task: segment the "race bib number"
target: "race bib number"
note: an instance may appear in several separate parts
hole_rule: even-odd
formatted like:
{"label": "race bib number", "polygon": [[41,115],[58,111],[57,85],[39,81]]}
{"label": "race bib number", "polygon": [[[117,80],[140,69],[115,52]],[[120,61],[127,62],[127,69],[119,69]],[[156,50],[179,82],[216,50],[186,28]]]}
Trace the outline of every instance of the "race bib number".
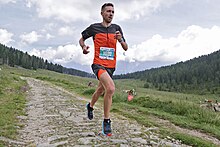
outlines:
{"label": "race bib number", "polygon": [[100,53],[99,58],[101,59],[114,60],[114,55],[115,49],[113,48],[104,47],[100,47]]}

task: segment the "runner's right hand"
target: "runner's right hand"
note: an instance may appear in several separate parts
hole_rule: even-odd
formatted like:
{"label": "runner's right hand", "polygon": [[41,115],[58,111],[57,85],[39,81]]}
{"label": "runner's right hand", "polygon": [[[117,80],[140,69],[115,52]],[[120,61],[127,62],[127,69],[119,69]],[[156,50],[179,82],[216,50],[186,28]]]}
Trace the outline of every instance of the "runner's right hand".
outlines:
{"label": "runner's right hand", "polygon": [[89,49],[89,46],[84,46],[83,49],[83,54],[87,54],[91,51],[87,50]]}

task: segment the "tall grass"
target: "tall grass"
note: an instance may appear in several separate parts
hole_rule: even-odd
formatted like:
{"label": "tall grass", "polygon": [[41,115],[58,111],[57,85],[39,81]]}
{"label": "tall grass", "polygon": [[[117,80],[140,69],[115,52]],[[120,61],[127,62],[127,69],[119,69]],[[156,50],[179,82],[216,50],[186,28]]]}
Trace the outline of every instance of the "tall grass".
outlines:
{"label": "tall grass", "polygon": [[143,113],[149,113],[164,119],[167,119],[179,126],[192,129],[197,129],[203,132],[207,132],[212,134],[218,138],[220,139],[220,114],[216,113],[213,111],[199,107],[199,105],[183,100],[165,100],[157,98],[153,98],[149,96],[145,97],[137,97],[133,99],[133,100],[129,102],[126,100],[126,96],[120,94],[116,94],[113,98],[113,102],[117,103],[117,108],[113,107],[113,109],[120,109],[119,111],[123,111],[122,109],[125,109],[125,107],[131,106],[129,111],[136,110],[134,111],[141,112],[139,115],[143,115]]}
{"label": "tall grass", "polygon": [[[27,89],[27,87],[26,82],[22,80],[17,76],[12,73],[9,72],[4,70],[4,67],[1,67],[0,76],[0,136],[3,136],[7,138],[15,138],[17,133],[17,128],[20,127],[19,122],[18,124],[17,116],[21,115],[25,115],[24,109],[25,107],[25,93]],[[6,144],[0,143],[0,147]]]}
{"label": "tall grass", "polygon": [[220,121],[215,121],[220,118],[219,117],[218,113],[216,113],[210,110],[207,110],[198,106],[198,105],[191,102],[184,101],[180,100],[176,101],[173,100],[165,101],[159,99],[155,99],[148,97],[141,97],[133,100],[130,104],[137,105],[142,107],[149,108],[164,112],[177,116],[182,116],[186,117],[194,122],[211,124],[213,125],[220,126]]}

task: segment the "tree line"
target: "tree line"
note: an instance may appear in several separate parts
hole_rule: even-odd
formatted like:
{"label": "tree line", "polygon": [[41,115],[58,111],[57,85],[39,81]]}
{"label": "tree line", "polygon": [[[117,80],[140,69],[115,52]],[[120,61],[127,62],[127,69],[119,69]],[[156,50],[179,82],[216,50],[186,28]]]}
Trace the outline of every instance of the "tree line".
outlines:
{"label": "tree line", "polygon": [[115,79],[126,79],[130,78],[135,79],[140,79],[146,81],[144,87],[147,88],[151,87],[156,88],[159,90],[169,91],[182,92],[190,92],[203,94],[208,93],[217,94],[215,93],[220,94],[220,50],[217,51],[212,53],[208,55],[204,55],[197,58],[192,59],[185,62],[180,62],[176,64],[171,65],[158,68],[153,68],[148,70],[135,72],[133,73],[126,74],[114,76]]}
{"label": "tree line", "polygon": [[47,61],[49,60],[43,60],[45,59],[32,55],[31,57],[26,51],[25,53],[17,49],[10,47],[8,47],[0,43],[0,65],[3,64],[5,64],[13,67],[15,66],[19,66],[28,69],[34,69],[32,70],[41,69],[45,69],[61,73],[69,74],[78,76],[87,77],[93,77],[93,75],[89,73],[74,69],[64,67],[58,64],[52,64],[54,63]]}

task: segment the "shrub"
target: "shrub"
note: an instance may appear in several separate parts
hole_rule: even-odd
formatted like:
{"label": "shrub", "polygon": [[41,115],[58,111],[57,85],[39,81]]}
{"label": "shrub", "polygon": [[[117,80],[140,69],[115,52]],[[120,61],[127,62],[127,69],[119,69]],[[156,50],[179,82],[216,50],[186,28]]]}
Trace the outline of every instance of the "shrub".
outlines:
{"label": "shrub", "polygon": [[88,89],[84,90],[82,94],[85,95],[92,95],[95,91],[95,89],[93,88]]}

